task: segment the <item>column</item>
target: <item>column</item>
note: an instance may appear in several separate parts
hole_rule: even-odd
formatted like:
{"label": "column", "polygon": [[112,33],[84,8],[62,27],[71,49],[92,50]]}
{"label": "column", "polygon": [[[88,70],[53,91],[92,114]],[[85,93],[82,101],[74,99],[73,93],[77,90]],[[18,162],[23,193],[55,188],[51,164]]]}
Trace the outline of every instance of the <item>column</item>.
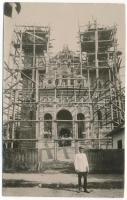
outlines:
{"label": "column", "polygon": [[90,133],[90,116],[88,112],[85,116],[86,124],[85,128],[86,127],[87,138],[89,139]]}
{"label": "column", "polygon": [[[53,139],[57,138],[57,126],[56,117],[56,113],[53,114],[52,123],[52,135]],[[54,110],[56,110],[56,104],[54,107]]]}
{"label": "column", "polygon": [[68,79],[68,86],[70,86],[70,79]]}
{"label": "column", "polygon": [[77,121],[77,111],[75,111],[75,114],[73,118],[74,120],[74,138],[77,139],[78,139],[78,134]]}
{"label": "column", "polygon": [[39,115],[40,119],[40,125],[39,123],[40,129],[40,137],[42,138],[43,137],[44,125],[44,107],[42,106],[41,105],[39,111],[40,109],[40,117]]}

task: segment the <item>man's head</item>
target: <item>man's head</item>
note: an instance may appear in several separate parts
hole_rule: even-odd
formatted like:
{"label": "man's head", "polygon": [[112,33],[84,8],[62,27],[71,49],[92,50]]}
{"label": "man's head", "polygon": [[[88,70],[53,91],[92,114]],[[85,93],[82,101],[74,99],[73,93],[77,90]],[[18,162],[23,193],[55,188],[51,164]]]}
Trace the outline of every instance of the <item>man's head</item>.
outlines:
{"label": "man's head", "polygon": [[82,153],[84,152],[84,147],[80,146],[79,148],[79,152]]}

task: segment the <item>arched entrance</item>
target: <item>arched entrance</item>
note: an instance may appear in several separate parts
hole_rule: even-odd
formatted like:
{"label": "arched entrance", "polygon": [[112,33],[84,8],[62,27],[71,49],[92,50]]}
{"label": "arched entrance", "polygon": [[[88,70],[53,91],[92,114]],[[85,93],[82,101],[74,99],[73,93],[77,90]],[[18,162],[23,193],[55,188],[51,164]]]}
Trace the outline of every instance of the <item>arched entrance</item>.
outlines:
{"label": "arched entrance", "polygon": [[[57,113],[57,117],[56,117],[58,121],[57,122],[57,132],[58,138],[62,139],[66,138],[64,139],[69,139],[73,137],[72,128],[72,117],[71,113],[67,110],[61,110]],[[68,144],[72,144],[70,143],[65,143]]]}

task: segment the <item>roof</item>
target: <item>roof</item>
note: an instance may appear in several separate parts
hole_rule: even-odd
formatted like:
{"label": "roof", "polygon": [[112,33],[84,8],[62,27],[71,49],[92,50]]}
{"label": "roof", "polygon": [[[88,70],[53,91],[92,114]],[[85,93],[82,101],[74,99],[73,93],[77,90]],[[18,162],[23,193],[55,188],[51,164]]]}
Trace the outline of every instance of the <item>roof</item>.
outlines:
{"label": "roof", "polygon": [[125,129],[125,127],[124,126],[120,126],[114,129],[105,136],[111,136],[121,133],[121,131]]}

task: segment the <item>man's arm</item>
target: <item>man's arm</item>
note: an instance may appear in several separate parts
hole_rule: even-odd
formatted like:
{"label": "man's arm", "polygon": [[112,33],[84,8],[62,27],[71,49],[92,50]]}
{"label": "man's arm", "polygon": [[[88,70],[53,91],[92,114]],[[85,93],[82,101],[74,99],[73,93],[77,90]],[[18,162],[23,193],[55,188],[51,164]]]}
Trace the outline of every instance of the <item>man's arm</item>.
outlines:
{"label": "man's arm", "polygon": [[86,155],[85,153],[85,157],[86,167],[86,171],[89,172],[89,165],[88,160]]}
{"label": "man's arm", "polygon": [[87,165],[87,172],[89,172],[89,165],[88,160],[86,155]]}
{"label": "man's arm", "polygon": [[78,172],[79,171],[78,168],[78,158],[77,154],[76,154],[74,162],[75,171]]}

